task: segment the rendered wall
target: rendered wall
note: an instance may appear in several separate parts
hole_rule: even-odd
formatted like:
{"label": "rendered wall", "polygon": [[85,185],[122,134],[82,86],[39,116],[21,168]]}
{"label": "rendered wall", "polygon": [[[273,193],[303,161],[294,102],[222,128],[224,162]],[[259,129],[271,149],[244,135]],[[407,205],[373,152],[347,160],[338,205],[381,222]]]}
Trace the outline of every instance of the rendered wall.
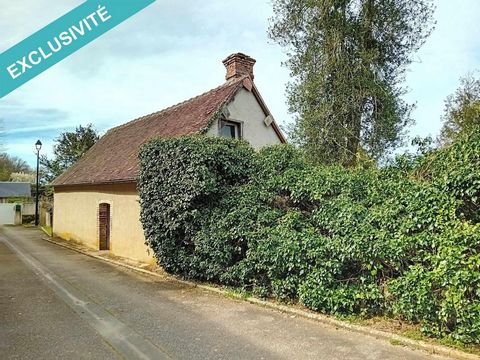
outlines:
{"label": "rendered wall", "polygon": [[110,219],[110,249],[112,254],[141,261],[154,262],[153,256],[148,253],[148,249],[144,242],[144,235],[140,220],[140,210],[139,197],[134,184],[119,184],[115,185],[82,186],[72,187],[56,187],[54,195],[54,213],[53,230],[55,235],[67,240],[73,240],[84,244],[94,249],[99,249],[98,222],[98,209],[100,203],[109,203],[111,208]]}
{"label": "rendered wall", "polygon": [[[144,242],[143,230],[139,220],[140,212],[139,197],[134,184],[117,184],[113,185],[79,186],[75,187],[56,187],[54,197],[54,215],[53,228],[54,234],[64,239],[77,241],[95,249],[99,249],[98,222],[98,208],[100,203],[105,202],[111,204],[111,223],[110,246],[112,254],[142,261],[154,262],[154,257],[148,253],[148,249]],[[272,126],[265,126],[264,121],[266,116],[254,95],[245,89],[241,89],[236,95],[233,101],[227,106],[230,113],[229,120],[242,122],[243,138],[249,142],[254,148],[258,149],[266,145],[280,144],[281,142]],[[214,123],[206,135],[219,136],[219,123]]]}
{"label": "rendered wall", "polygon": [[[252,92],[250,92],[245,89],[241,89],[236,95],[233,101],[227,106],[230,113],[228,120],[243,122],[243,138],[249,142],[256,150],[266,145],[280,144],[281,142],[272,126],[267,126],[264,124],[265,114]],[[218,136],[219,132],[219,123],[214,123],[207,133],[207,135],[214,136]]]}

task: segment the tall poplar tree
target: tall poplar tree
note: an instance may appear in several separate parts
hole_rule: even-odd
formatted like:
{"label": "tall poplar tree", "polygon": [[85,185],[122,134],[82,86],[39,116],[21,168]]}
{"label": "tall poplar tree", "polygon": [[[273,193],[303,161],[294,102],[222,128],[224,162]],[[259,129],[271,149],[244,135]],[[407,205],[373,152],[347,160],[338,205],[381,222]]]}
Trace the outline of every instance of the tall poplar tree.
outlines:
{"label": "tall poplar tree", "polygon": [[317,162],[330,163],[354,164],[360,149],[374,159],[379,159],[401,143],[404,128],[411,122],[410,114],[412,107],[402,99],[405,89],[402,85],[406,68],[412,61],[412,55],[423,43],[434,27],[432,19],[434,9],[431,0],[274,0],[274,16],[271,20],[270,37],[288,50],[288,59],[286,63],[290,70],[293,80],[287,87],[289,110],[296,115],[296,122],[291,134],[294,140],[304,147],[309,157]]}

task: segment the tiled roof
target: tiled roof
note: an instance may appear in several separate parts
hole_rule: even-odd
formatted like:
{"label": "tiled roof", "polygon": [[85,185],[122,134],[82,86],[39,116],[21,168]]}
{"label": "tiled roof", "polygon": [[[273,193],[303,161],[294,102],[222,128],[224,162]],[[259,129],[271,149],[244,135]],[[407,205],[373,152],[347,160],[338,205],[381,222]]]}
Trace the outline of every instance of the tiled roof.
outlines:
{"label": "tiled roof", "polygon": [[89,184],[99,184],[135,181],[138,173],[138,151],[143,144],[156,137],[173,137],[201,133],[209,128],[211,118],[225,105],[231,101],[238,90],[244,86],[245,76],[228,82],[217,88],[189,100],[155,113],[142,117],[110,130],[73,166],[52,182],[53,186]]}
{"label": "tiled roof", "polygon": [[0,182],[0,198],[23,197],[31,197],[31,183],[9,182]]}

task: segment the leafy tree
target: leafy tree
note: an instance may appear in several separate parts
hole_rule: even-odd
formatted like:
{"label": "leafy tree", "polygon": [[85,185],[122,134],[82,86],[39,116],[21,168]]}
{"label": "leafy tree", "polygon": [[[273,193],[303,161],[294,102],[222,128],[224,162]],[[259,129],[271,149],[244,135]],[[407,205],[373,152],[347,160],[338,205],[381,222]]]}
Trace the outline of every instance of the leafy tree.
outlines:
{"label": "leafy tree", "polygon": [[480,126],[480,80],[476,79],[470,74],[460,80],[461,85],[454,94],[450,95],[446,100],[445,105],[445,109],[443,117],[444,123],[438,140],[441,145],[448,145],[455,141],[459,135],[470,131],[475,127]]}
{"label": "leafy tree", "polygon": [[411,54],[418,50],[432,30],[432,17],[434,8],[430,0],[274,0],[274,15],[269,33],[270,37],[288,50],[288,66],[294,79],[287,87],[289,110],[296,115],[296,122],[292,136],[293,140],[304,147],[308,156],[316,162],[353,164],[361,148],[373,159],[379,159],[401,143],[404,129],[411,121],[410,114],[412,107],[401,99],[406,90],[402,85],[406,68],[411,62]]}
{"label": "leafy tree", "polygon": [[41,157],[40,161],[43,169],[45,179],[49,182],[53,180],[78,161],[95,143],[99,138],[98,132],[94,129],[92,124],[88,124],[87,126],[78,126],[74,131],[61,133],[60,136],[55,139],[55,144],[53,148],[54,159],[48,159],[45,155]]}
{"label": "leafy tree", "polygon": [[33,171],[31,172],[21,172],[11,173],[9,181],[13,182],[25,182],[33,184],[35,184],[36,180],[36,175]]}
{"label": "leafy tree", "polygon": [[17,157],[8,155],[7,153],[0,153],[0,181],[10,181],[12,173],[28,173],[32,171],[31,169],[25,161]]}

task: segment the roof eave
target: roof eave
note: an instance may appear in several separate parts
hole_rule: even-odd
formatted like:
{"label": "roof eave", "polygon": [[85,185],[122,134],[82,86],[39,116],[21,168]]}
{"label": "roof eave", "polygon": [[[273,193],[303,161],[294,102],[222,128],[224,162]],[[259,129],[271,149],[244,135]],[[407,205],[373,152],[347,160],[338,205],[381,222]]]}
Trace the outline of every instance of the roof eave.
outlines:
{"label": "roof eave", "polygon": [[54,189],[62,187],[87,186],[109,185],[122,184],[126,184],[137,183],[137,179],[136,178],[132,178],[130,179],[122,179],[116,180],[102,181],[88,182],[70,183],[54,184],[50,184]]}
{"label": "roof eave", "polygon": [[252,81],[253,85],[252,91],[263,111],[266,116],[271,116],[273,120],[272,122],[272,126],[277,135],[282,143],[286,144],[288,142],[287,141],[281,130],[269,109],[268,108],[259,91],[255,84]]}

